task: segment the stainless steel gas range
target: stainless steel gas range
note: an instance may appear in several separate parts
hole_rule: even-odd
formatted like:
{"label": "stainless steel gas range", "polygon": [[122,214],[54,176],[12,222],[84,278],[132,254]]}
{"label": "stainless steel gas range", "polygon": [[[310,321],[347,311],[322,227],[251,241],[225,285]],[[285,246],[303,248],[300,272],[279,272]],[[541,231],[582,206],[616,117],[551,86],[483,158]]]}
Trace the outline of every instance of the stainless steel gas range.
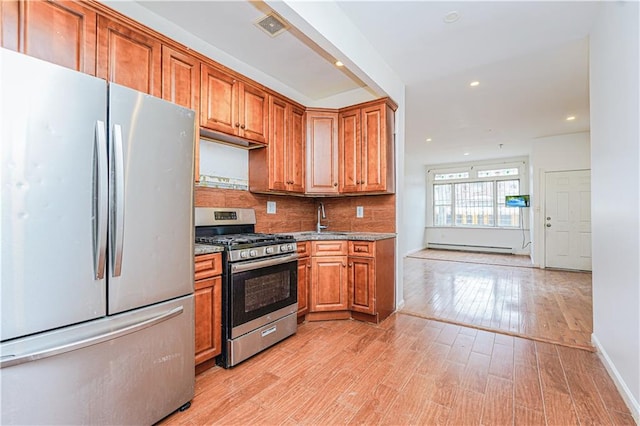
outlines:
{"label": "stainless steel gas range", "polygon": [[196,243],[223,246],[222,327],[222,353],[217,359],[217,364],[227,368],[235,365],[295,333],[297,329],[297,249],[294,237],[286,235],[255,233],[256,218],[254,209],[222,208],[195,208]]}

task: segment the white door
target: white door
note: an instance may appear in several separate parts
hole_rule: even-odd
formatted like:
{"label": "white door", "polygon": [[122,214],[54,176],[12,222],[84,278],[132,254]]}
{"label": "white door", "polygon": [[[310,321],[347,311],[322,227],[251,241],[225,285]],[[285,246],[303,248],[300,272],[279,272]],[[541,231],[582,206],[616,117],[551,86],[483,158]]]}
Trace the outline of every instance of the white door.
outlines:
{"label": "white door", "polygon": [[577,171],[555,172],[546,172],[545,187],[545,262],[545,267],[579,270],[591,270],[591,227],[590,170],[581,170]]}

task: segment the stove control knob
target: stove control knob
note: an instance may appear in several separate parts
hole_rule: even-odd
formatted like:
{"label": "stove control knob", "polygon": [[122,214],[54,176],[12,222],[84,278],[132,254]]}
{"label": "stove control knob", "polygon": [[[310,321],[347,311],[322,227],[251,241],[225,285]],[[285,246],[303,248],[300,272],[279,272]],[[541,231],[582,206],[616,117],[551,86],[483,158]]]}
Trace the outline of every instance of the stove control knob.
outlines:
{"label": "stove control knob", "polygon": [[249,257],[248,256],[248,255],[247,251],[241,251],[240,253],[240,257],[243,258]]}
{"label": "stove control knob", "polygon": [[280,251],[282,252],[286,252],[287,250],[287,246],[288,245],[284,244],[280,246]]}
{"label": "stove control knob", "polygon": [[293,251],[293,244],[289,244],[288,243],[287,248],[289,251]]}
{"label": "stove control knob", "polygon": [[251,257],[256,257],[257,255],[257,251],[255,250],[250,250],[249,255]]}
{"label": "stove control knob", "polygon": [[272,254],[274,252],[274,248],[272,247],[267,247],[265,250],[266,253],[268,254]]}

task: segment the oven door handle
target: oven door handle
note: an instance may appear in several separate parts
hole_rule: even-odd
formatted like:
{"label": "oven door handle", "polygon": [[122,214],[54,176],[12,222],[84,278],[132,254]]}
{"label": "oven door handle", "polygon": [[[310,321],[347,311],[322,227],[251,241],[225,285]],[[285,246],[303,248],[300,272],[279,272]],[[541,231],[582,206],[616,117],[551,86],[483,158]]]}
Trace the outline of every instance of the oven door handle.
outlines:
{"label": "oven door handle", "polygon": [[287,255],[269,258],[267,259],[240,263],[231,265],[231,272],[243,272],[257,269],[286,263],[294,261],[298,259],[297,253],[293,253]]}

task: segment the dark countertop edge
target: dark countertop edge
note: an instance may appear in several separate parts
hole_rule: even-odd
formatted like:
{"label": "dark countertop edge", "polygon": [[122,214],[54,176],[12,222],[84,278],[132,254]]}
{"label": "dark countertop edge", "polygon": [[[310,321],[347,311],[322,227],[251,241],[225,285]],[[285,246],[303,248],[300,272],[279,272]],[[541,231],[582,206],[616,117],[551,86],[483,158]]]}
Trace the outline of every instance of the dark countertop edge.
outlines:
{"label": "dark countertop edge", "polygon": [[214,253],[221,252],[225,249],[221,246],[210,245],[204,244],[198,244],[196,243],[194,247],[194,253],[196,256],[205,254],[209,254]]}
{"label": "dark countertop edge", "polygon": [[[329,231],[325,233],[308,233],[312,231],[304,231],[302,232],[280,233],[283,235],[292,235],[296,241],[304,242],[305,241],[340,240],[374,241],[392,238],[396,238],[397,234],[393,233],[358,232],[349,232]],[[339,232],[337,235],[330,232]]]}

